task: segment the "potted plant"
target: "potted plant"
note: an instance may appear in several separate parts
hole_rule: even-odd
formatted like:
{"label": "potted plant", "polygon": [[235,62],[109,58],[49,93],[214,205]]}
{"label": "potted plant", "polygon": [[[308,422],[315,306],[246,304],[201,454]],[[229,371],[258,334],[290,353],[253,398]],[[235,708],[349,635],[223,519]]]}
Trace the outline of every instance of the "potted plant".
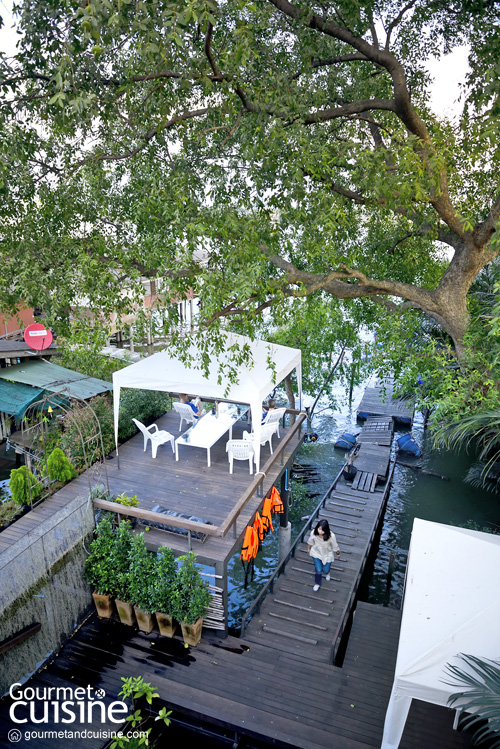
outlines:
{"label": "potted plant", "polygon": [[182,563],[177,574],[177,581],[175,593],[174,616],[180,622],[185,645],[195,646],[200,642],[202,630],[203,619],[207,612],[211,599],[208,585],[201,577],[196,561],[196,556],[192,551],[178,559]]}
{"label": "potted plant", "polygon": [[117,609],[121,622],[128,625],[133,625],[134,621],[133,610],[130,597],[132,577],[130,566],[130,554],[133,542],[133,538],[130,532],[130,524],[128,520],[122,520],[115,532],[115,543],[113,547],[111,555],[108,561],[110,567],[113,572],[113,592]]}
{"label": "potted plant", "polygon": [[158,549],[154,579],[155,584],[153,592],[156,612],[156,618],[161,636],[173,637],[177,626],[174,620],[173,615],[175,604],[175,596],[177,579],[175,558],[172,550],[165,546]]}
{"label": "potted plant", "polygon": [[129,593],[129,599],[133,605],[139,629],[147,634],[153,630],[153,614],[155,610],[154,592],[156,569],[156,557],[148,551],[144,539],[144,532],[133,537],[129,555],[130,584]]}
{"label": "potted plant", "polygon": [[98,615],[103,618],[109,618],[112,613],[112,604],[111,599],[114,588],[115,578],[114,570],[110,564],[115,542],[115,531],[109,517],[104,517],[96,528],[95,537],[90,545],[90,553],[84,565],[83,576],[94,588],[93,597]]}

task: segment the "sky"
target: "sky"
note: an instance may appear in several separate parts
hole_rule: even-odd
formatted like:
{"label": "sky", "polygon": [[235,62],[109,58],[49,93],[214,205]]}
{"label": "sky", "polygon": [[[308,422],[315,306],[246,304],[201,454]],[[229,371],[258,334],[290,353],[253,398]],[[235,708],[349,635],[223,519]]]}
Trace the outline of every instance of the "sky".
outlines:
{"label": "sky", "polygon": [[[431,90],[431,105],[436,115],[452,117],[457,115],[460,109],[458,102],[458,98],[460,94],[459,83],[463,82],[468,69],[467,58],[467,50],[464,46],[456,49],[450,54],[443,57],[439,60],[431,59],[427,66],[429,71],[434,78],[434,83]],[[0,0],[0,14],[4,20],[4,26],[0,31],[0,50],[10,55],[15,52],[15,45],[18,37],[12,28],[13,22],[11,14],[12,0]]]}

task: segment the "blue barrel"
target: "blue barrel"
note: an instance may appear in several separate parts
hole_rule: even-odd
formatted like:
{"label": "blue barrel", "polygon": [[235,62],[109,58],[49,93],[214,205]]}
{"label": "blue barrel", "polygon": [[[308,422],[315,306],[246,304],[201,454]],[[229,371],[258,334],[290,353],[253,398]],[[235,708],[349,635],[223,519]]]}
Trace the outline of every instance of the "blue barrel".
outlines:
{"label": "blue barrel", "polygon": [[346,450],[350,450],[355,446],[356,442],[356,436],[350,433],[346,432],[340,436],[334,444],[334,447]]}
{"label": "blue barrel", "polygon": [[422,453],[417,443],[413,438],[411,434],[406,434],[396,440],[400,451],[415,455],[418,458]]}

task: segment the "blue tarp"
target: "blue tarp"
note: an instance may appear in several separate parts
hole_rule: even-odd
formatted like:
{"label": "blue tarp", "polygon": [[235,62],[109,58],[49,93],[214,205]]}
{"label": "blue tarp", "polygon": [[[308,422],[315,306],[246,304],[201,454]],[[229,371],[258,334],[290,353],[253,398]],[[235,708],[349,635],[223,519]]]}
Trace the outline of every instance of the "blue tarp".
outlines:
{"label": "blue tarp", "polygon": [[26,409],[33,403],[42,398],[44,391],[40,389],[32,387],[28,385],[16,382],[11,382],[5,379],[0,378],[0,411],[12,416],[18,421],[22,419]]}

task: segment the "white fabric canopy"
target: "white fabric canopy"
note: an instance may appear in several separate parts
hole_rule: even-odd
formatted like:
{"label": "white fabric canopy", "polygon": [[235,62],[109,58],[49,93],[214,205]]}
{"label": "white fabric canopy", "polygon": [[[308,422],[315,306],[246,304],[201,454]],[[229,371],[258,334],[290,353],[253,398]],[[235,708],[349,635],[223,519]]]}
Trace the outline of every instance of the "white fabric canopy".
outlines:
{"label": "white fabric canopy", "polygon": [[[120,392],[123,387],[196,395],[213,400],[224,399],[232,402],[250,405],[255,436],[257,471],[259,470],[261,421],[263,400],[289,373],[296,369],[299,393],[301,399],[301,350],[259,340],[252,340],[240,335],[228,333],[225,351],[220,357],[220,362],[215,360],[210,363],[208,378],[197,365],[201,357],[194,341],[190,351],[195,360],[190,367],[165,350],[137,362],[113,374],[113,387],[115,438],[117,445]],[[231,347],[236,345],[241,349],[244,345],[250,347],[252,362],[249,366],[231,363]],[[228,364],[236,370],[237,382],[231,385],[227,372],[220,372],[220,364]],[[274,371],[269,366],[269,362],[273,363]]]}
{"label": "white fabric canopy", "polygon": [[411,538],[401,627],[394,682],[385,722],[382,749],[396,749],[399,745],[410,706],[413,698],[444,706],[451,694],[461,691],[460,686],[444,683],[452,680],[446,669],[446,664],[457,665],[466,670],[465,662],[456,656],[461,653],[488,659],[496,659],[500,654],[500,536],[415,519]]}

